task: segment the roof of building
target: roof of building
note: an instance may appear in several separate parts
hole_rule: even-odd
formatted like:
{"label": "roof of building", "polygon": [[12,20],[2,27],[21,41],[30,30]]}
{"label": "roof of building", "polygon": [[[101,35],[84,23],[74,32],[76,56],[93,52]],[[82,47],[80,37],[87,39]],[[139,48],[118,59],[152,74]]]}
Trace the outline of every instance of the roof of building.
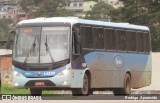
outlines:
{"label": "roof of building", "polygon": [[5,56],[11,55],[12,54],[12,50],[6,49],[0,49],[0,57]]}

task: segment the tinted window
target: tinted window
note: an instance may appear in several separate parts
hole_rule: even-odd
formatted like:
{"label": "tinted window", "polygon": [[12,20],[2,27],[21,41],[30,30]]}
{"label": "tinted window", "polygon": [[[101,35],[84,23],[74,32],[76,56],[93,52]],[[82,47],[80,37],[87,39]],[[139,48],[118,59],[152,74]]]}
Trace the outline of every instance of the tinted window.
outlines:
{"label": "tinted window", "polygon": [[83,27],[81,28],[82,36],[82,47],[85,48],[93,48],[93,43],[92,32],[92,28],[90,27]]}
{"label": "tinted window", "polygon": [[116,30],[116,46],[117,50],[126,50],[126,38],[125,31],[120,30]]}
{"label": "tinted window", "polygon": [[104,49],[104,38],[103,29],[101,28],[93,28],[94,42],[95,48],[98,49]]}
{"label": "tinted window", "polygon": [[136,32],[132,31],[128,31],[126,32],[127,36],[127,50],[130,51],[137,51],[136,46]]}
{"label": "tinted window", "polygon": [[72,40],[73,46],[72,44],[73,48],[73,53],[79,54],[81,49],[80,44],[81,43],[80,40],[81,37],[80,36],[79,27],[75,28],[77,27],[73,28],[73,42]]}
{"label": "tinted window", "polygon": [[144,33],[144,44],[145,52],[149,52],[150,50],[150,46],[149,33]]}
{"label": "tinted window", "polygon": [[144,39],[143,32],[137,32],[137,36],[138,46],[138,51],[140,52],[144,52]]}
{"label": "tinted window", "polygon": [[113,29],[105,29],[105,48],[108,50],[115,50],[115,30]]}

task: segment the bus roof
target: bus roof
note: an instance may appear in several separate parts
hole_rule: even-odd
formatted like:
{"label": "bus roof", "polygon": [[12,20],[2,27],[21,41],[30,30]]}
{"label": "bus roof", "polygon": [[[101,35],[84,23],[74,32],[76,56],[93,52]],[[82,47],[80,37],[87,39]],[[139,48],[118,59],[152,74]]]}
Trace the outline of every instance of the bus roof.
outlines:
{"label": "bus roof", "polygon": [[80,19],[77,17],[51,17],[49,18],[41,17],[39,18],[32,19],[26,20],[24,20],[18,23],[18,24],[29,23],[49,23],[54,22],[52,23],[56,22],[60,22],[69,23],[73,25],[77,23],[92,25],[106,26],[111,27],[119,28],[130,29],[135,29],[149,31],[149,28],[147,26],[135,25],[127,23],[120,23],[108,22],[100,21],[90,20],[84,19]]}

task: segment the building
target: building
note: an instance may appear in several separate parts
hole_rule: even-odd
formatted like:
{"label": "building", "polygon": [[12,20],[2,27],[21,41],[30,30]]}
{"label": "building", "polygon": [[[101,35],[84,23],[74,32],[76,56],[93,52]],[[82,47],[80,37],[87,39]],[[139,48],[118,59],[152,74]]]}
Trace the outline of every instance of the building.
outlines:
{"label": "building", "polygon": [[83,17],[83,0],[70,0],[70,2],[65,8],[68,10],[75,12],[75,16],[77,16],[81,18]]}
{"label": "building", "polygon": [[108,4],[113,6],[114,8],[118,8],[123,6],[123,2],[122,2],[118,0],[100,0],[94,1],[96,0],[91,1],[93,0],[88,1],[82,0],[70,0],[70,2],[65,8],[68,10],[75,12],[75,15],[73,15],[81,18],[84,18],[87,11],[92,10],[92,9],[94,6],[96,4],[101,1],[103,1]]}
{"label": "building", "polygon": [[83,11],[86,12],[92,10],[92,8],[93,8],[96,3],[97,5],[97,2],[93,1],[84,1]]}
{"label": "building", "polygon": [[118,0],[98,0],[98,2],[103,1],[108,4],[113,6],[114,8],[118,8],[123,6],[123,2]]}
{"label": "building", "polygon": [[19,2],[12,2],[9,0],[1,0],[0,3],[0,19],[5,18],[10,19],[14,21],[18,21],[22,20],[27,19],[27,15],[20,7],[18,3]]}
{"label": "building", "polygon": [[12,54],[12,50],[2,49],[0,49],[0,76],[1,76],[0,80],[0,84],[5,83],[12,83],[12,56],[11,56]]}
{"label": "building", "polygon": [[9,1],[3,1],[1,0],[0,3],[0,18],[6,18],[10,19],[14,17],[15,11],[16,7],[17,9],[17,4],[15,3],[13,3]]}
{"label": "building", "polygon": [[78,0],[70,0],[70,2],[66,7],[66,9],[74,12],[76,14],[73,16],[76,16],[80,18],[84,18],[85,17],[85,13],[90,10],[92,10],[93,6],[98,3],[94,1],[90,1]]}

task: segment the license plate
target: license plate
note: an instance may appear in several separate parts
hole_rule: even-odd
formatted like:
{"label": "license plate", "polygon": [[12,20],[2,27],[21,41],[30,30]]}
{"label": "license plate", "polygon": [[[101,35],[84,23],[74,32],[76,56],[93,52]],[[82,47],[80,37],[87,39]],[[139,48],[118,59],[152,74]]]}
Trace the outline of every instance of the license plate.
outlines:
{"label": "license plate", "polygon": [[44,86],[46,84],[43,82],[35,82],[35,86]]}

